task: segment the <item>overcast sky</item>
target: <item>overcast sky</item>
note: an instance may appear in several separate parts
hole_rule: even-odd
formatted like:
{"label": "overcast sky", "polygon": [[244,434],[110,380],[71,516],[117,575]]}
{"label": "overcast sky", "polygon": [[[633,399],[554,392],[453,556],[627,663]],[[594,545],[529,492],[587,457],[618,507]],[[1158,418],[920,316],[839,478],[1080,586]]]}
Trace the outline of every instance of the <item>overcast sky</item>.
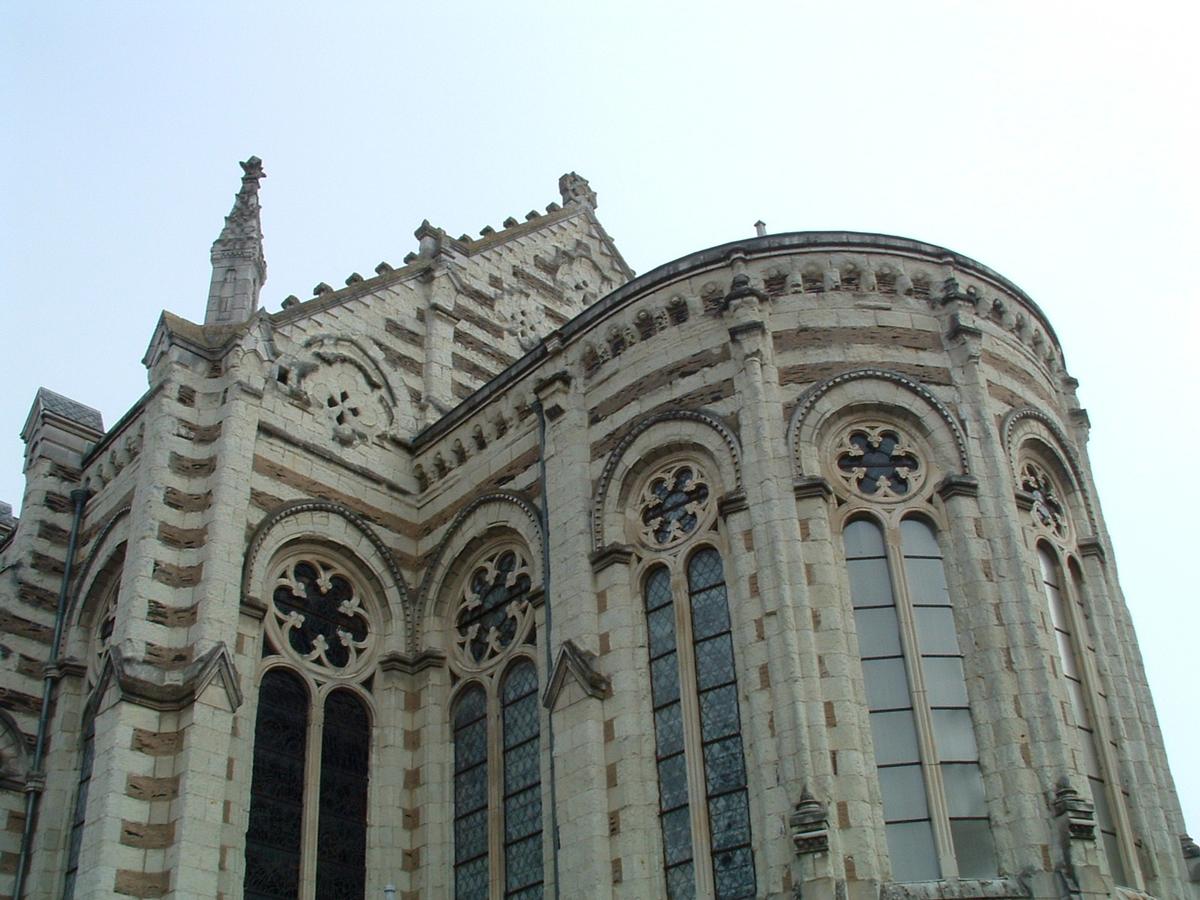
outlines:
{"label": "overcast sky", "polygon": [[457,236],[558,200],[557,176],[577,169],[599,194],[599,216],[638,272],[707,246],[748,235],[761,217],[772,231],[843,229],[892,233],[949,246],[1001,271],[1033,295],[1055,326],[1093,424],[1090,454],[1188,823],[1200,839],[1197,683],[1200,623],[1191,496],[1200,431],[1197,421],[1198,228],[1196,6],[1182,3],[899,4],[895,3],[665,3],[206,3],[5,4],[0,12],[0,275],[3,279],[0,426],[0,499],[20,506],[22,447],[18,434],[39,384],[96,407],[111,425],[147,387],[141,358],[161,308],[202,321],[210,272],[208,252],[239,185],[238,161],[256,153],[266,161],[262,198],[269,276],[262,298],[267,309],[387,260],[399,266],[423,217]]}

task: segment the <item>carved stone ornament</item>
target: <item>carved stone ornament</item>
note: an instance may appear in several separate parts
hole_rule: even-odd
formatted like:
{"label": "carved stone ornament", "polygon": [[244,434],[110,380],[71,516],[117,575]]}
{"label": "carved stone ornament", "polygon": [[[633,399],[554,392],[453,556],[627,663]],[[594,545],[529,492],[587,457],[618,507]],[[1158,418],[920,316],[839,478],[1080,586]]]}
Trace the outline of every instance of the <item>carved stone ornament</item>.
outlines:
{"label": "carved stone ornament", "polygon": [[88,657],[88,681],[93,684],[98,677],[105,653],[111,643],[116,621],[119,583],[108,590],[102,607],[98,611],[91,640],[91,651]]}
{"label": "carved stone ornament", "polygon": [[307,386],[311,400],[318,408],[318,413],[326,418],[336,441],[346,446],[367,441],[390,424],[390,417],[381,406],[380,398],[355,367],[348,363],[339,361],[331,365],[322,366]]}
{"label": "carved stone ornament", "polygon": [[693,534],[706,518],[710,510],[712,501],[708,479],[701,469],[691,462],[671,464],[656,472],[646,483],[638,503],[641,540],[654,549],[666,549],[680,544]]}
{"label": "carved stone ornament", "polygon": [[351,576],[332,560],[313,553],[307,553],[290,560],[280,568],[276,578],[272,601],[272,619],[283,649],[318,671],[328,674],[341,674],[355,671],[372,646],[373,636],[370,619]]}
{"label": "carved stone ornament", "polygon": [[1032,461],[1026,461],[1020,468],[1018,488],[1032,498],[1031,514],[1035,527],[1064,542],[1069,536],[1069,521],[1065,506],[1061,501],[1053,481],[1045,470]]}
{"label": "carved stone ornament", "polygon": [[528,633],[533,620],[532,605],[530,601],[531,571],[528,562],[513,548],[497,551],[477,565],[467,582],[454,623],[454,641],[458,660],[465,668],[477,670],[486,667],[502,656],[508,648],[521,642]]}
{"label": "carved stone ornament", "polygon": [[909,498],[918,492],[925,480],[925,470],[915,447],[896,426],[870,423],[854,425],[847,430],[841,443],[835,452],[834,472],[850,491],[873,501],[897,501]]}
{"label": "carved stone ornament", "polygon": [[510,287],[505,289],[497,305],[497,311],[506,330],[515,335],[522,350],[531,350],[550,329],[543,304],[521,288]]}
{"label": "carved stone ornament", "polygon": [[814,798],[807,788],[803,791],[801,799],[789,816],[789,824],[796,853],[801,855],[829,851],[829,834],[828,811],[826,806]]}
{"label": "carved stone ornament", "polygon": [[1052,805],[1055,816],[1063,821],[1067,835],[1070,839],[1095,841],[1095,818],[1093,805],[1082,798],[1065,777],[1058,783]]}

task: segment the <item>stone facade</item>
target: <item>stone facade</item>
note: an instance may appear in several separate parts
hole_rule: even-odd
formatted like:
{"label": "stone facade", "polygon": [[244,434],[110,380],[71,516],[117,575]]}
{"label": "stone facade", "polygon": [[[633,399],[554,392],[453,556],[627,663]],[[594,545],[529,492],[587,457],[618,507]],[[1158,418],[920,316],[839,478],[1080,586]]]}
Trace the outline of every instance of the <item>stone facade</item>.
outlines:
{"label": "stone facade", "polygon": [[[994,271],[945,249],[900,238],[851,233],[770,234],[694,253],[635,278],[595,216],[596,193],[575,173],[560,180],[561,201],[471,239],[422,223],[415,254],[269,314],[257,306],[266,271],[257,212],[262,163],[253,157],[213,255],[214,274],[204,326],[164,312],[145,356],[150,388],[111,429],[83,405],[41,390],[25,426],[27,484],[19,522],[0,508],[0,806],[0,894],[11,896],[19,867],[25,896],[236,897],[267,863],[246,837],[268,802],[289,803],[282,854],[304,897],[339,896],[331,871],[375,897],[448,897],[482,871],[482,896],[501,897],[531,858],[543,892],[562,897],[657,897],[687,872],[699,895],[829,898],[1200,897],[1198,854],[1184,827],[1086,455],[1088,425],[1051,324],[1031,298]],[[919,814],[898,815],[885,726],[874,665],[892,661],[911,722]],[[856,573],[869,563],[892,580],[899,650],[874,657]],[[540,812],[524,845],[507,834],[518,711],[540,760],[525,775]],[[944,573],[951,649],[929,651],[915,561]],[[265,679],[301,686],[301,723],[290,746],[271,746]],[[365,765],[332,772],[334,696],[366,722]],[[327,816],[344,815],[358,789],[365,798],[362,846],[329,863]],[[721,594],[728,667],[716,688],[701,600]],[[929,835],[931,877],[908,879],[904,834]],[[670,822],[690,828],[690,868],[664,871]],[[718,692],[732,701],[724,764],[713,750]],[[945,662],[961,666],[959,704],[936,700]],[[275,750],[299,762],[296,781],[266,784]],[[855,522],[883,536],[876,557],[850,547]],[[979,809],[966,814],[956,778],[978,772]],[[971,748],[952,753],[941,728],[957,715]],[[716,559],[717,587],[697,588],[695,562]],[[923,556],[905,542],[912,522],[936,538]],[[466,860],[467,821],[480,822],[483,856]],[[651,659],[668,666],[676,695],[651,680]],[[536,703],[515,687],[517,670],[536,673]],[[681,725],[680,752],[665,750],[668,713]],[[465,748],[475,733],[487,755],[473,770]],[[463,813],[476,775],[481,819]],[[681,806],[667,810],[668,783],[686,787]]]}

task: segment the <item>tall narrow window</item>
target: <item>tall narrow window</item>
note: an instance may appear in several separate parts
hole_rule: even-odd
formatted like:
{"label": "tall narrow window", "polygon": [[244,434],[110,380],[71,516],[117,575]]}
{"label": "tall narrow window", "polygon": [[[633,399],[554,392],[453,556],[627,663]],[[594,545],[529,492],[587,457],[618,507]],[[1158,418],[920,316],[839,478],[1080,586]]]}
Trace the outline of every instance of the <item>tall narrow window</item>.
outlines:
{"label": "tall narrow window", "polygon": [[479,558],[471,568],[451,625],[452,667],[457,676],[469,676],[472,680],[462,687],[452,705],[454,844],[454,895],[457,900],[534,900],[544,895],[544,864],[539,693],[537,667],[528,653],[534,646],[536,633],[531,597],[532,573],[522,549],[508,545]]}
{"label": "tall narrow window", "polygon": [[64,900],[70,900],[74,897],[84,828],[86,817],[86,808],[94,761],[95,722],[94,715],[89,715],[86,720],[81,749],[80,769],[70,829],[64,891]]}
{"label": "tall narrow window", "polygon": [[[1068,588],[1061,581],[1061,571],[1055,558],[1044,545],[1040,545],[1038,551],[1042,580],[1057,644],[1059,660],[1068,696],[1068,722],[1078,730],[1079,747],[1083,752],[1088,779],[1095,806],[1095,815],[1113,878],[1119,884],[1129,884],[1122,857],[1112,807],[1112,798],[1101,757],[1101,739],[1095,728],[1088,699],[1090,695],[1080,654],[1086,654],[1094,658],[1094,648],[1085,632],[1076,629],[1069,609]],[[1082,581],[1079,573],[1072,571],[1076,605],[1082,597]]]}
{"label": "tall narrow window", "polygon": [[339,900],[344,897],[362,897],[365,891],[368,785],[370,734],[369,718],[361,700],[348,690],[334,690],[325,702],[321,757],[321,779],[318,826],[316,900]]}
{"label": "tall narrow window", "polygon": [[[903,519],[891,550],[884,530],[873,519],[855,518],[845,525],[843,538],[872,730],[892,872],[897,881],[929,881],[951,874],[973,877],[993,876],[997,869],[959,647],[939,546],[933,529],[920,518]],[[938,852],[938,844],[953,846],[952,857]],[[933,811],[944,808],[945,817]]]}

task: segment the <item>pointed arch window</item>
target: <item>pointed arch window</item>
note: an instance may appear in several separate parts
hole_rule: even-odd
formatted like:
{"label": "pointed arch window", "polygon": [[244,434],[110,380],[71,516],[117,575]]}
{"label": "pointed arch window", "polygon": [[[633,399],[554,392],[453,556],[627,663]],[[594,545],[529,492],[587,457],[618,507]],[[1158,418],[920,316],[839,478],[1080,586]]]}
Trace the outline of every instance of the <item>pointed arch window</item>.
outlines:
{"label": "pointed arch window", "polygon": [[893,877],[902,882],[996,875],[997,865],[957,634],[936,531],[925,519],[911,516],[900,520],[898,528],[886,531],[877,519],[864,515],[849,519],[842,532],[865,685]]}

